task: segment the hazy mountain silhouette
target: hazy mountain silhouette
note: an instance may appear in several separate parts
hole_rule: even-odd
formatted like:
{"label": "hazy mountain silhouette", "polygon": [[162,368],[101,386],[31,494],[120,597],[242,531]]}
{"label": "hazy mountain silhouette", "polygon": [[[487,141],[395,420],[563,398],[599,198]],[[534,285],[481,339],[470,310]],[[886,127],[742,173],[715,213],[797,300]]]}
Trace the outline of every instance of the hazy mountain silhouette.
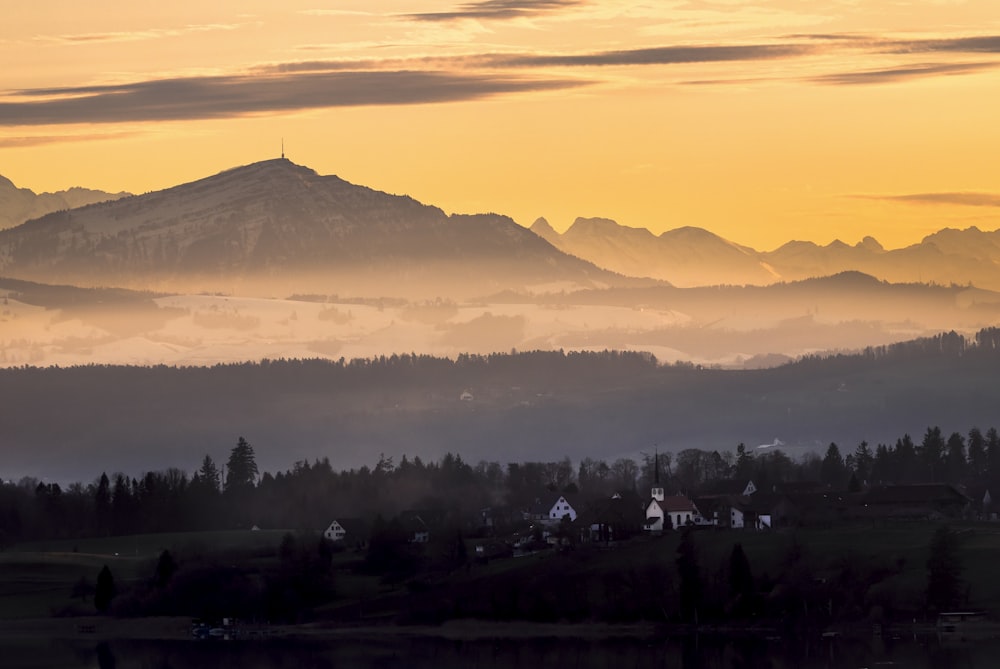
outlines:
{"label": "hazy mountain silhouette", "polygon": [[5,479],[28,475],[75,481],[103,470],[133,472],[179,467],[191,471],[207,453],[222,462],[239,434],[252,440],[261,470],[287,469],[295,462],[329,456],[336,469],[372,465],[380,454],[436,460],[451,451],[469,462],[573,459],[633,457],[657,444],[661,451],[688,448],[734,450],[737,443],[763,444],[779,438],[791,457],[822,451],[833,440],[847,453],[859,442],[888,443],[905,433],[917,436],[934,424],[946,432],[996,425],[996,379],[1000,369],[1000,331],[978,333],[976,347],[954,333],[908,343],[870,349],[858,355],[808,359],[773,369],[728,371],[684,365],[662,366],[641,353],[565,353],[558,351],[459,357],[453,360],[409,355],[345,362],[291,360],[210,367],[122,367],[18,368],[0,370],[0,393],[5,413],[0,429]]}
{"label": "hazy mountain silhouette", "polygon": [[733,243],[701,228],[683,227],[655,236],[646,229],[626,227],[611,220],[579,218],[561,235],[542,218],[531,229],[563,251],[623,274],[656,278],[679,286],[756,285],[834,275],[846,271],[859,271],[893,283],[970,284],[1000,291],[1000,231],[985,232],[973,227],[963,230],[945,229],[924,238],[920,243],[889,251],[870,235],[854,246],[836,240],[825,246],[806,241],[791,241],[772,251],[763,252]]}
{"label": "hazy mountain silhouette", "polygon": [[562,252],[506,217],[494,214],[450,215],[405,196],[391,195],[326,176],[281,158],[255,163],[166,190],[52,214],[0,233],[0,272],[8,276],[50,282],[180,290],[285,295],[297,292],[422,296],[444,295],[465,296],[505,289],[589,287],[635,283]]}
{"label": "hazy mountain silhouette", "polygon": [[701,228],[685,227],[668,231],[656,236],[646,229],[621,226],[611,219],[595,218],[577,218],[571,227],[560,235],[543,219],[537,220],[531,229],[561,250],[625,275],[651,277],[680,286],[720,284],[760,284],[773,282],[779,278],[758,256],[756,251],[737,245]]}
{"label": "hazy mountain silhouette", "polygon": [[52,193],[34,193],[31,189],[17,187],[8,179],[0,175],[0,229],[15,227],[31,219],[43,216],[51,212],[79,207],[99,202],[118,199],[129,195],[123,192],[115,194],[78,187]]}

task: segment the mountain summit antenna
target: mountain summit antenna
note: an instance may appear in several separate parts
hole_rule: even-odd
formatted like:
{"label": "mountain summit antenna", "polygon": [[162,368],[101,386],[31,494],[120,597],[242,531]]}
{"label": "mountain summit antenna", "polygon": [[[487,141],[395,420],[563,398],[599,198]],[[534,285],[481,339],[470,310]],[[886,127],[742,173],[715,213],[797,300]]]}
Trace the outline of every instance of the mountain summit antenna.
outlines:
{"label": "mountain summit antenna", "polygon": [[284,159],[285,159],[285,154],[284,150],[283,137],[281,140],[281,158]]}

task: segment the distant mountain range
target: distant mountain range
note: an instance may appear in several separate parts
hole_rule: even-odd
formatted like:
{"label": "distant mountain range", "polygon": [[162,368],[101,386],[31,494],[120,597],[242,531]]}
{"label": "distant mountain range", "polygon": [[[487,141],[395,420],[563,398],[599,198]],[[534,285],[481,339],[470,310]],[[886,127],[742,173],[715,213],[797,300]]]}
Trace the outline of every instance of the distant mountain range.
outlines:
{"label": "distant mountain range", "polygon": [[123,192],[114,194],[101,191],[76,187],[61,191],[37,194],[26,188],[18,188],[8,179],[0,175],[0,230],[17,226],[28,220],[56,211],[74,208],[105,201],[119,199],[129,194]]}
{"label": "distant mountain range", "polygon": [[561,235],[544,219],[537,220],[530,228],[561,250],[621,274],[658,279],[677,286],[734,285],[762,285],[782,281],[794,281],[848,271],[859,271],[883,280],[899,283],[971,284],[993,290],[1000,290],[1000,231],[985,232],[973,227],[964,230],[944,229],[926,237],[919,243],[901,249],[887,250],[874,238],[868,237],[852,247],[837,240],[823,247],[811,242],[791,241],[773,251],[762,252],[731,242],[701,228],[685,227],[654,235],[646,229],[626,227],[608,219],[579,218]]}
{"label": "distant mountain range", "polygon": [[561,235],[540,218],[528,230],[499,214],[452,215],[408,197],[387,194],[312,171],[282,158],[255,163],[161,191],[131,197],[78,189],[37,196],[0,178],[0,226],[46,210],[56,210],[0,232],[0,276],[87,286],[115,286],[168,291],[277,296],[304,294],[404,297],[413,299],[480,297],[508,290],[536,293],[670,284],[675,286],[764,285],[858,271],[889,282],[958,285],[1000,290],[1000,231],[943,229],[908,247],[888,251],[871,236],[852,247],[837,240],[825,246],[794,240],[770,252],[760,252],[696,227],[683,227],[657,235],[601,218],[579,218]]}
{"label": "distant mountain range", "polygon": [[465,297],[508,289],[564,289],[637,283],[559,251],[509,218],[495,214],[451,215],[408,197],[387,194],[315,172],[281,158],[236,168],[201,180],[152,193],[50,214],[0,233],[0,275],[49,282],[243,294],[288,295],[293,293],[350,294],[420,297],[443,295]]}

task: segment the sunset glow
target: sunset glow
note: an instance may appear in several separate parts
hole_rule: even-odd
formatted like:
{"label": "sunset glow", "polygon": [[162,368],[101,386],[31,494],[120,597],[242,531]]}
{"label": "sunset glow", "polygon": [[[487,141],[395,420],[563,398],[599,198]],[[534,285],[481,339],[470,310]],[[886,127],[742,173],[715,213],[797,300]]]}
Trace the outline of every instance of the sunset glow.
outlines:
{"label": "sunset glow", "polygon": [[527,227],[541,215],[562,231],[578,216],[602,216],[657,232],[684,226],[700,226],[741,244],[769,250],[790,239],[855,242],[870,234],[889,248],[907,245],[942,227],[1000,228],[1000,194],[993,160],[1000,150],[1000,9],[995,0],[929,0],[861,2],[849,0],[688,0],[641,2],[566,0],[482,0],[449,4],[401,0],[389,2],[176,2],[160,7],[100,0],[84,4],[45,0],[7,10],[0,33],[0,174],[38,193],[76,186],[139,193],[160,189],[280,154],[282,140],[291,161],[380,190],[406,194],[454,213],[501,212]]}

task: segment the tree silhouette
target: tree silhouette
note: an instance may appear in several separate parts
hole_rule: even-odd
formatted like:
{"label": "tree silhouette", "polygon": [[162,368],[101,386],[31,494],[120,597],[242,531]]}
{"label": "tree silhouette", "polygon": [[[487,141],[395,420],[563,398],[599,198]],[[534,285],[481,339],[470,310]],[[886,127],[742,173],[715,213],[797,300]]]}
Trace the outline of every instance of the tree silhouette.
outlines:
{"label": "tree silhouette", "polygon": [[962,586],[961,577],[962,567],[959,554],[958,539],[956,533],[944,524],[936,530],[929,545],[929,556],[927,562],[928,579],[927,588],[927,602],[930,609],[936,611],[943,611],[960,603]]}
{"label": "tree silhouette", "polygon": [[821,466],[821,478],[824,483],[836,489],[840,489],[844,484],[847,470],[843,459],[837,445],[831,442],[828,447]]}
{"label": "tree silhouette", "polygon": [[216,465],[211,457],[206,454],[203,460],[201,467],[198,471],[199,478],[203,486],[207,489],[213,492],[218,492],[220,487],[220,475]]}
{"label": "tree silhouette", "polygon": [[252,446],[241,435],[237,444],[232,450],[227,463],[226,480],[226,493],[242,489],[252,488],[258,476],[258,470]]}
{"label": "tree silhouette", "polygon": [[111,498],[110,481],[106,473],[102,473],[99,479],[94,495],[96,522],[97,530],[100,535],[105,535],[110,532],[111,518]]}
{"label": "tree silhouette", "polygon": [[749,562],[741,544],[736,542],[730,554],[729,575],[730,594],[733,600],[733,613],[738,616],[742,616],[750,612],[754,590],[754,581]]}
{"label": "tree silhouette", "polygon": [[154,577],[154,581],[157,586],[161,588],[165,587],[178,568],[175,560],[168,550],[163,550],[159,557],[155,571]]}
{"label": "tree silhouette", "polygon": [[116,589],[113,577],[108,566],[104,565],[97,577],[94,595],[94,605],[98,612],[103,613],[107,612],[116,594]]}

